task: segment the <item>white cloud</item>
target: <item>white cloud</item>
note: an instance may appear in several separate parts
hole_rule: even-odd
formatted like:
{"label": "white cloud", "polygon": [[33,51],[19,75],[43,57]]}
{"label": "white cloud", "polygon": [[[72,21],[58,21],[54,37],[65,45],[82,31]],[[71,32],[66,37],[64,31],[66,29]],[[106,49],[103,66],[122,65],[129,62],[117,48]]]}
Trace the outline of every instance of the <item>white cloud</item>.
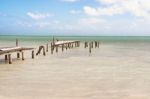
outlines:
{"label": "white cloud", "polygon": [[82,12],[79,10],[71,10],[70,13],[73,14],[80,14]]}
{"label": "white cloud", "polygon": [[77,2],[81,0],[61,0],[64,2],[71,2],[72,3],[73,2]]}
{"label": "white cloud", "polygon": [[84,18],[79,20],[79,24],[88,25],[95,25],[102,24],[106,22],[104,19],[96,18]]}
{"label": "white cloud", "polygon": [[103,5],[105,6],[101,6],[96,8],[88,6],[86,6],[83,8],[85,13],[88,15],[93,16],[109,15],[110,17],[110,15],[121,14],[129,13],[135,16],[136,17],[149,17],[150,15],[150,1],[148,0],[95,0],[98,2]]}
{"label": "white cloud", "polygon": [[95,0],[98,2],[102,4],[108,4],[106,5],[111,4],[112,4],[124,1],[122,0]]}
{"label": "white cloud", "polygon": [[48,13],[37,13],[31,12],[27,12],[27,15],[33,19],[37,20],[44,19],[48,17],[53,16],[52,14]]}

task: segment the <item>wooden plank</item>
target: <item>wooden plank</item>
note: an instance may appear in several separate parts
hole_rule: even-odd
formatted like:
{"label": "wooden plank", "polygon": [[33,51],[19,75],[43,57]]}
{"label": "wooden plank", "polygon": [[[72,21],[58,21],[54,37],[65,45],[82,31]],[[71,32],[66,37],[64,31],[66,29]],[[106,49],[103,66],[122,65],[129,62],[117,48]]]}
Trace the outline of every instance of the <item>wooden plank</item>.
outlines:
{"label": "wooden plank", "polygon": [[0,55],[6,54],[7,53],[11,53],[19,51],[21,52],[22,51],[29,50],[33,50],[35,48],[29,48],[17,47],[11,47],[9,48],[1,48],[0,51]]}

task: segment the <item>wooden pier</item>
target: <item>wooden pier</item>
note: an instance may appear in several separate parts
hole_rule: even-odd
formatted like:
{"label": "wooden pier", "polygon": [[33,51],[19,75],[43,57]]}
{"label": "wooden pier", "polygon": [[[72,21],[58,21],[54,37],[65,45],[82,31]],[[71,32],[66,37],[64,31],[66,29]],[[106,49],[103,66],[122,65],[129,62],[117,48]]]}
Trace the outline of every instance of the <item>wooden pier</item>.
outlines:
{"label": "wooden pier", "polygon": [[[55,41],[53,36],[53,41],[50,42],[46,44],[39,46],[38,51],[37,49],[36,55],[38,55],[42,52],[44,57],[45,56],[47,55],[45,54],[49,52],[49,47],[52,55],[53,54],[55,50],[57,54],[60,48],[61,49],[63,53],[64,50],[72,49],[73,48],[80,47],[80,41],[75,40],[71,41],[61,41],[57,40]],[[6,47],[0,48],[0,55],[4,55],[5,63],[13,64],[12,63],[12,55],[10,54],[15,53],[16,53],[17,57],[18,60],[21,57],[22,60],[26,59],[24,57],[24,51],[28,50],[32,50],[31,55],[32,59],[36,58],[35,57],[35,55],[34,48],[30,48],[22,47],[18,46],[18,39],[16,39],[16,46],[14,47]],[[90,55],[92,53],[92,49],[95,48],[99,48],[100,42],[98,41],[93,41],[89,42],[85,42],[84,44],[84,48],[88,48],[89,50]]]}
{"label": "wooden pier", "polygon": [[[12,59],[11,54],[13,53],[17,53],[17,57],[19,60],[20,56],[21,53],[22,59],[23,61],[24,59],[24,51],[28,50],[32,50],[35,48],[31,48],[17,47],[2,47],[4,48],[0,48],[0,55],[5,55],[5,61],[6,63],[9,62],[7,63],[12,64]],[[32,57],[35,57],[33,55],[33,51],[32,53]]]}
{"label": "wooden pier", "polygon": [[74,47],[79,47],[80,45],[80,41],[57,41],[55,42],[51,42],[51,53],[52,55],[55,48],[56,50],[56,54],[58,52],[58,48],[61,47],[63,53],[64,49],[68,50],[66,49],[70,49]]}

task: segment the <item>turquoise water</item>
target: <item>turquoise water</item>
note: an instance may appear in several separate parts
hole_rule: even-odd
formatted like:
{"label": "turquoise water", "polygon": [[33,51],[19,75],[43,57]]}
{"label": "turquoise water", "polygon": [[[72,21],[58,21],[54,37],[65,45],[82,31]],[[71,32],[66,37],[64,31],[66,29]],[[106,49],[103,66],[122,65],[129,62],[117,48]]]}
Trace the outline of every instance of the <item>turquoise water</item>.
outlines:
{"label": "turquoise water", "polygon": [[[146,41],[146,42],[150,41],[150,37],[148,36],[55,36],[54,35],[55,39],[64,40],[75,40],[86,41],[90,41],[97,40],[107,42],[114,42],[121,41],[119,42],[124,41],[122,42],[126,41],[133,42],[138,42],[136,41],[142,42]],[[17,38],[22,41],[51,41],[53,38],[53,36],[0,36],[0,41],[15,41],[16,39]]]}

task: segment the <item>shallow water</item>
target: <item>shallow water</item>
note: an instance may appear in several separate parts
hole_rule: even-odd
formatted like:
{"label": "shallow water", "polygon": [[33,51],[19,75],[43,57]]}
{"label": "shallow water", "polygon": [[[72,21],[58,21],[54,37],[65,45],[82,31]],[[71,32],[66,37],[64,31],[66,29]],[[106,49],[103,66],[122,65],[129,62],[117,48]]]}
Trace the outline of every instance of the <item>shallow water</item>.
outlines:
{"label": "shallow water", "polygon": [[[3,58],[5,56],[0,56],[0,99],[61,99],[148,99],[150,96],[150,76],[149,78],[150,72],[150,43],[144,40],[139,40],[138,42],[118,41],[113,42],[109,41],[109,42],[102,41],[99,49],[93,49],[91,54],[88,53],[88,49],[84,49],[83,43],[80,48],[76,48],[61,52],[61,48],[58,53],[54,53],[52,56],[49,51],[45,57],[41,55],[37,57],[33,60],[31,57],[31,52],[29,51],[25,53],[25,61],[16,60],[16,54],[13,54],[13,64],[9,65],[10,64],[5,64]],[[37,47],[42,44],[46,44],[45,41],[34,42],[36,41],[20,41],[20,44],[26,46],[38,48]],[[16,44],[14,42],[10,41],[1,40],[0,45],[3,46],[7,45],[12,46]]]}

